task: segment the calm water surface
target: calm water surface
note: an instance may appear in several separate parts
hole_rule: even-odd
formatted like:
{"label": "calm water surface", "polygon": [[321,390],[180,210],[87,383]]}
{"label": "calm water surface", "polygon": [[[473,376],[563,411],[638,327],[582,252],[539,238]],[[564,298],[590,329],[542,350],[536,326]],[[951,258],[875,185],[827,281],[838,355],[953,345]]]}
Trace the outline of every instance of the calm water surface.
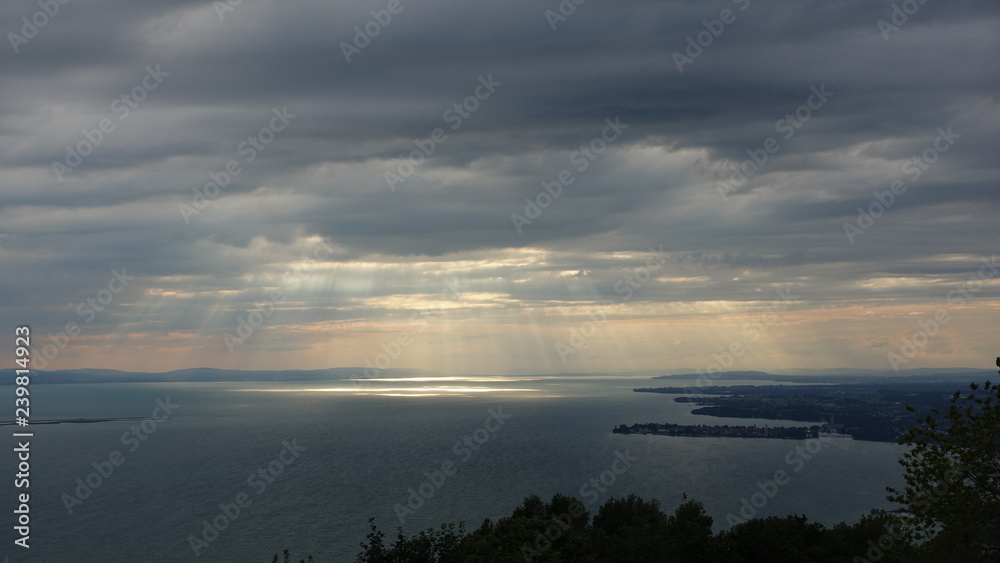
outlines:
{"label": "calm water surface", "polygon": [[[358,383],[270,383],[33,385],[32,418],[150,417],[159,398],[180,405],[172,419],[157,424],[145,440],[121,438],[137,421],[34,426],[31,444],[31,552],[8,543],[2,552],[10,561],[53,562],[270,562],[270,555],[288,546],[296,559],[312,553],[318,562],[352,562],[367,531],[367,519],[373,516],[390,538],[398,525],[409,533],[447,521],[464,520],[474,529],[486,518],[505,516],[529,494],[568,493],[584,500],[592,513],[609,497],[631,494],[657,499],[671,511],[685,494],[704,503],[718,528],[778,470],[792,477],[758,513],[765,516],[799,513],[825,524],[853,520],[873,508],[890,506],[884,499],[884,486],[901,484],[900,445],[836,440],[807,460],[793,451],[800,441],[612,435],[612,426],[637,422],[782,424],[777,422],[704,417],[690,414],[691,407],[673,402],[670,395],[632,393],[632,388],[684,383],[643,379],[519,379],[498,381],[365,381]],[[188,536],[202,536],[204,522],[220,515],[219,505],[234,503],[240,493],[250,502],[196,558]],[[124,460],[69,514],[64,500],[116,449]],[[603,474],[607,484],[616,454],[626,452],[636,460],[602,492],[585,485]],[[422,486],[434,494],[401,522],[395,509]],[[9,476],[7,519],[13,526],[15,457],[11,452],[0,463]],[[427,481],[449,461],[456,471],[435,486]],[[0,387],[2,404],[13,404],[13,387]],[[247,481],[249,476],[269,467],[279,474]],[[295,458],[284,452],[286,441],[304,449]],[[490,409],[509,417],[487,423]],[[467,435],[478,450],[461,443]]]}

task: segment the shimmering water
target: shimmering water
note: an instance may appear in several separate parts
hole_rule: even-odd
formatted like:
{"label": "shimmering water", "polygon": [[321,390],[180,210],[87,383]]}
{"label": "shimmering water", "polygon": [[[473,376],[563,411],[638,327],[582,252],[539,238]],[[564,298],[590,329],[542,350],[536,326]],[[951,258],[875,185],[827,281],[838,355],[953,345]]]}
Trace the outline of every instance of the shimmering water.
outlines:
{"label": "shimmering water", "polygon": [[[618,423],[651,422],[758,424],[775,422],[700,417],[667,395],[632,393],[633,386],[652,386],[648,379],[592,379],[579,380],[435,381],[417,382],[365,381],[359,384],[271,383],[40,385],[32,387],[32,418],[151,416],[158,398],[180,405],[171,420],[159,423],[145,441],[122,443],[122,436],[135,422],[35,426],[31,447],[31,551],[8,544],[2,551],[13,562],[270,561],[270,555],[288,546],[296,558],[311,554],[320,562],[353,561],[372,515],[391,538],[400,521],[393,505],[406,505],[410,488],[434,492],[401,525],[408,532],[463,518],[474,529],[484,518],[506,516],[528,494],[570,493],[587,502],[592,513],[606,498],[634,493],[659,500],[670,511],[685,493],[703,502],[719,529],[756,487],[782,469],[792,477],[758,513],[765,516],[799,513],[826,524],[855,519],[872,508],[885,507],[884,486],[900,484],[899,445],[837,440],[806,460],[793,451],[802,441],[618,436],[609,431]],[[196,558],[187,538],[203,534],[204,520],[218,517],[220,503],[233,503],[242,492],[251,503]],[[62,500],[95,470],[90,463],[106,461],[115,449],[125,459],[70,515]],[[0,463],[8,477],[7,515],[13,526],[15,457],[9,452]],[[306,448],[288,466],[280,463],[285,440]],[[637,458],[620,476],[610,472],[617,451]],[[426,483],[445,462],[454,463],[454,473],[436,487]],[[269,466],[280,474],[248,482],[248,476]],[[502,424],[487,422],[489,408],[509,416]],[[608,485],[603,493],[585,484],[603,475]],[[0,402],[13,405],[12,387],[0,387]],[[460,443],[468,435],[478,450]]]}

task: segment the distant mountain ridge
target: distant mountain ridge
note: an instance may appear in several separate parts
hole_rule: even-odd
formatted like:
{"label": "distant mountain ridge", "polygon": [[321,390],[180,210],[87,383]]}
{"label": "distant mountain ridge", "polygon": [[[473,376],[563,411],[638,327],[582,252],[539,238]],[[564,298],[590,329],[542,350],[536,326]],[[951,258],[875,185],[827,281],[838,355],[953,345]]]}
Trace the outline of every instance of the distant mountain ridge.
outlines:
{"label": "distant mountain ridge", "polygon": [[[158,373],[123,371],[110,369],[31,370],[33,384],[176,382],[296,381],[331,381],[355,379],[367,379],[362,366],[311,370],[243,370],[208,368],[191,368]],[[996,370],[960,368],[926,368],[892,371],[846,369],[814,370],[805,369],[796,374],[793,370],[780,370],[787,373],[776,374],[760,371],[735,371],[712,374],[712,381],[741,380],[799,383],[834,383],[896,381],[903,379],[917,380],[962,379],[996,379]],[[646,370],[635,372],[598,373],[590,372],[550,374],[522,374],[521,377],[585,377],[646,376],[650,374],[677,371],[670,369],[657,372]],[[387,369],[381,371],[380,378],[448,377],[447,374],[418,369]],[[676,373],[649,377],[654,380],[691,379],[705,378],[707,374],[691,373]],[[0,385],[14,385],[15,369],[1,369],[0,374]],[[499,373],[493,377],[503,377]]]}
{"label": "distant mountain ridge", "polygon": [[[32,370],[32,384],[105,383],[168,382],[223,382],[246,381],[324,381],[363,378],[363,368],[334,368],[314,370],[266,370],[252,371],[209,368],[190,368],[159,373],[131,372],[108,369],[44,370]],[[432,373],[422,370],[400,369],[382,370],[382,377],[416,377],[425,376]],[[15,369],[5,369],[0,371],[0,385],[14,384]]]}
{"label": "distant mountain ridge", "polygon": [[798,383],[853,383],[858,382],[871,383],[899,381],[903,379],[914,381],[932,381],[946,379],[996,379],[996,369],[957,368],[921,368],[896,371],[888,370],[857,370],[853,369],[835,370],[805,370],[797,374],[774,374],[758,371],[741,371],[719,372],[710,374],[700,373],[674,374],[656,376],[651,378],[655,380],[703,380],[707,377],[715,381],[741,380]]}

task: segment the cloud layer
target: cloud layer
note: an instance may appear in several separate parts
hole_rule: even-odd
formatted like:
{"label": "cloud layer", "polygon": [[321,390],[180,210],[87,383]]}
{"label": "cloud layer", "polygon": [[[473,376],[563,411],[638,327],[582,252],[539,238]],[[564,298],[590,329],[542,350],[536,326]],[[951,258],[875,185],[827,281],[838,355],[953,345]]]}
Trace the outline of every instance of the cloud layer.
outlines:
{"label": "cloud layer", "polygon": [[[2,305],[8,323],[27,323],[49,348],[49,368],[100,367],[154,371],[200,366],[279,369],[365,365],[399,346],[391,366],[481,373],[679,368],[707,369],[737,342],[746,350],[733,358],[733,370],[847,366],[885,369],[916,338],[914,353],[900,367],[980,365],[998,352],[989,335],[999,305],[1000,273],[986,266],[998,250],[998,66],[1000,6],[990,1],[806,2],[791,6],[778,0],[458,3],[428,0],[375,2],[110,2],[7,2],[0,10],[8,45],[0,52],[0,125]],[[112,272],[136,277],[123,286]]]}

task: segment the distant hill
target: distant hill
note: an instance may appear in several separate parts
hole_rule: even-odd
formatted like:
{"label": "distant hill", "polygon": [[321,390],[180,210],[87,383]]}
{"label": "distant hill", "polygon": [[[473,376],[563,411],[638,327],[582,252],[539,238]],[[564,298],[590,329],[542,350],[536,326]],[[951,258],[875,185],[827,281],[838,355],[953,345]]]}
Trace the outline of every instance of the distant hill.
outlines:
{"label": "distant hill", "polygon": [[[891,370],[856,370],[852,369],[834,370],[804,370],[796,374],[774,374],[758,371],[740,371],[720,372],[711,374],[711,379],[717,382],[733,380],[766,381],[794,383],[864,383],[897,382],[903,379],[910,381],[935,381],[953,379],[969,380],[976,379],[996,379],[996,370],[990,370],[971,368],[920,368],[895,372]],[[696,380],[707,376],[703,373],[677,374],[661,375],[650,378],[656,380]]]}
{"label": "distant hill", "polygon": [[[123,371],[108,369],[32,370],[32,384],[175,382],[295,381],[330,381],[366,378],[363,366],[312,370],[262,370],[252,371],[209,368],[194,368],[155,373]],[[970,368],[921,368],[897,372],[866,370],[804,370],[799,374],[775,374],[759,371],[735,371],[712,374],[715,382],[738,380],[765,381],[792,383],[871,383],[899,381],[904,378],[909,381],[935,381],[951,379],[975,380],[996,379],[996,371]],[[638,372],[597,373],[523,374],[523,377],[543,376],[549,378],[583,378],[624,376],[645,377],[655,373],[647,370]],[[379,378],[439,377],[453,375],[417,369],[387,369],[381,371]],[[651,376],[655,380],[692,380],[706,375],[696,373],[679,373],[675,374]],[[14,385],[15,369],[1,369],[0,374],[0,385]]]}
{"label": "distant hill", "polygon": [[[774,380],[775,377],[781,377],[766,372],[758,371],[730,371],[728,372],[720,372],[712,374],[714,379],[734,379],[757,380],[761,379],[768,380]],[[705,374],[691,373],[675,374],[663,375],[652,377],[652,379],[695,379],[705,376]]]}
{"label": "distant hill", "polygon": [[[162,382],[221,382],[244,381],[324,381],[363,378],[364,368],[335,368],[315,370],[281,370],[255,371],[229,370],[210,368],[194,368],[159,373],[131,372],[103,369],[51,370],[53,371],[31,370],[31,384],[111,383]],[[399,369],[382,370],[380,377],[415,377],[435,375],[423,370]],[[10,385],[14,383],[15,369],[0,370],[0,385]]]}

